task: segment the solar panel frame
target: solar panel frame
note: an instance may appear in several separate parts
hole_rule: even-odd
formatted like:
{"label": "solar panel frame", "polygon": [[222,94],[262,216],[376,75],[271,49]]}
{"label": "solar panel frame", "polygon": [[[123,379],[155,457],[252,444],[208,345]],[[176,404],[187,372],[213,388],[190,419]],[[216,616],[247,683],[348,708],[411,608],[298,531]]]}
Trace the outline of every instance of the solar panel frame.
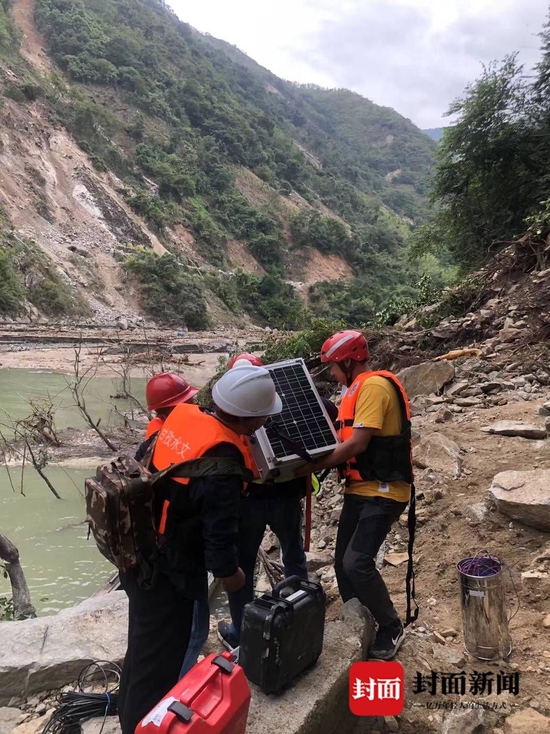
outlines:
{"label": "solar panel frame", "polygon": [[[283,402],[283,412],[271,419],[278,429],[306,450],[312,459],[320,459],[335,448],[339,442],[335,429],[306,366],[304,360],[300,359],[287,360],[264,366],[271,372],[277,391]],[[291,446],[286,446],[280,438],[264,427],[258,430],[250,442],[253,455],[263,478],[277,474],[291,476],[295,468],[304,463],[304,459],[299,456]]]}

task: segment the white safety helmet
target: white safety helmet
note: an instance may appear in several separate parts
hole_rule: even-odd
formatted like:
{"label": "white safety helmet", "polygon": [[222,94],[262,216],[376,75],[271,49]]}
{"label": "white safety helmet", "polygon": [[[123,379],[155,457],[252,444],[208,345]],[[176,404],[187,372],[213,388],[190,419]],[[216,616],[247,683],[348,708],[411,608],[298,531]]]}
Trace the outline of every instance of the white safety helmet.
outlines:
{"label": "white safety helmet", "polygon": [[242,364],[234,367],[226,372],[215,384],[212,390],[212,398],[217,407],[229,415],[247,418],[264,417],[280,413],[282,409],[282,402],[276,391],[274,383],[268,370],[262,367],[254,366],[244,359]]}

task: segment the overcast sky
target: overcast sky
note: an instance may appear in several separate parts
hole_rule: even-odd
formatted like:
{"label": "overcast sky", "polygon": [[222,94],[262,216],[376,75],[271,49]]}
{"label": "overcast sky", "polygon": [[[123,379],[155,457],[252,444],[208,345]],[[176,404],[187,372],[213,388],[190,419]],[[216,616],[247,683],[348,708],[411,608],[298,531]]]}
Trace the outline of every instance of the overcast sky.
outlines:
{"label": "overcast sky", "polygon": [[549,0],[193,0],[168,0],[180,18],[198,29],[234,44],[258,62],[282,78],[300,82],[311,82],[328,87],[344,87],[354,90],[378,104],[390,106],[423,128],[449,124],[443,116],[450,102],[462,92],[466,84],[479,76],[482,65],[517,50],[525,66],[531,66],[538,58],[538,36],[548,11]]}

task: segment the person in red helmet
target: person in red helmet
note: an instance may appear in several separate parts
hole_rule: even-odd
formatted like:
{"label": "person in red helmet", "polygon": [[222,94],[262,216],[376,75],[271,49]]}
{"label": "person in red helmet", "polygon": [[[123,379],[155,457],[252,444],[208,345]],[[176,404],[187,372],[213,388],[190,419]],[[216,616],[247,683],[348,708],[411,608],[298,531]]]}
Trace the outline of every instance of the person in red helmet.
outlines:
{"label": "person in red helmet", "polygon": [[180,376],[171,372],[164,372],[153,376],[148,382],[146,388],[146,401],[148,410],[157,414],[149,423],[146,433],[146,441],[160,430],[166,418],[177,404],[191,402],[200,390],[190,385]]}
{"label": "person in red helmet", "polygon": [[385,584],[375,564],[376,556],[392,525],[405,509],[410,498],[413,475],[410,445],[410,413],[408,399],[403,387],[395,375],[386,371],[370,371],[367,365],[369,351],[366,337],[358,331],[349,330],[336,333],[322,345],[321,361],[330,366],[332,376],[346,389],[339,408],[337,427],[341,443],[332,453],[313,466],[315,471],[340,466],[346,482],[344,503],[339,522],[335,554],[335,568],[339,590],[344,602],[356,596],[370,611],[378,624],[377,635],[368,657],[384,660],[392,660],[404,639],[404,629]]}
{"label": "person in red helmet", "polygon": [[231,358],[228,365],[228,369],[232,369],[237,361],[246,360],[251,364],[255,366],[263,366],[263,363],[261,359],[255,355],[251,353],[246,352],[241,354],[236,355]]}

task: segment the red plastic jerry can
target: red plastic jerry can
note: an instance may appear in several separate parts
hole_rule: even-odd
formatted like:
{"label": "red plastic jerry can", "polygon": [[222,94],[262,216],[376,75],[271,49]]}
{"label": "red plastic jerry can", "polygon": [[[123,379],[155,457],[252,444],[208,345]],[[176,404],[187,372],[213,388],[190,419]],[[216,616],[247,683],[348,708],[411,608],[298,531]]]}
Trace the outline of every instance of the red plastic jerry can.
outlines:
{"label": "red plastic jerry can", "polygon": [[225,652],[221,655],[211,654],[192,668],[137,726],[134,734],[245,734],[247,724],[250,701],[250,690],[243,669],[233,662],[231,653]]}

